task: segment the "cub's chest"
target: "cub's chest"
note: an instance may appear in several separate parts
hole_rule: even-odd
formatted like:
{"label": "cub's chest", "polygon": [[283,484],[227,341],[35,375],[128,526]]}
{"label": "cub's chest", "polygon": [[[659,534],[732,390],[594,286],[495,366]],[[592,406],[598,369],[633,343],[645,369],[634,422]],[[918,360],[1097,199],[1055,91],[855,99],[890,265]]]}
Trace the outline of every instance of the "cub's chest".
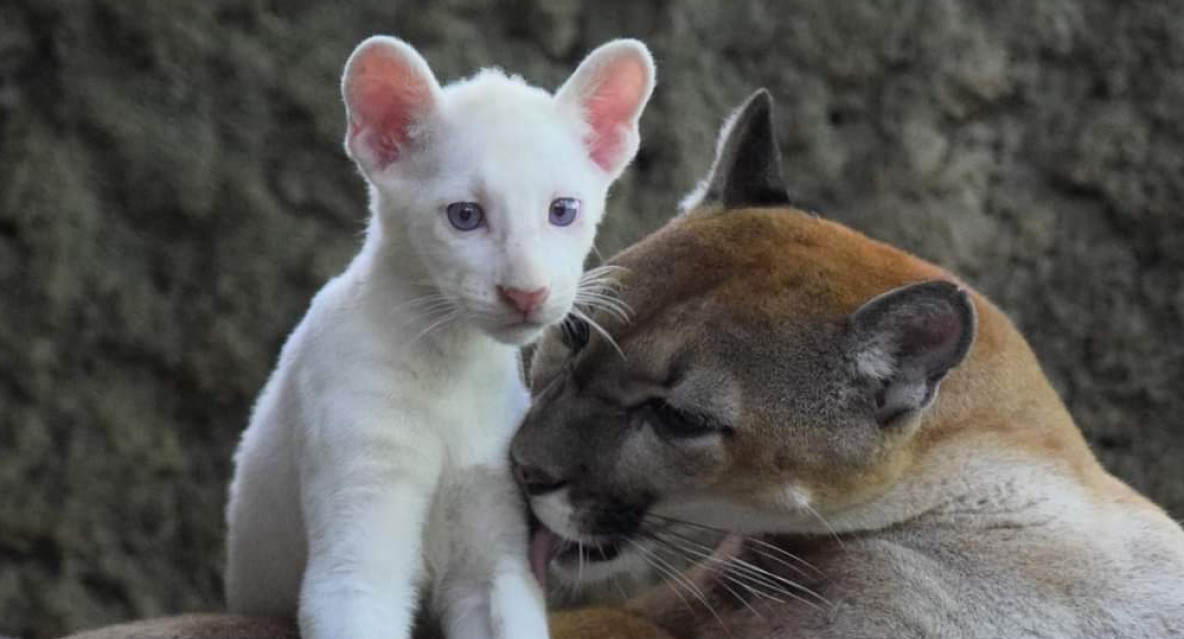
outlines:
{"label": "cub's chest", "polygon": [[468,376],[432,390],[435,406],[434,415],[438,431],[443,435],[452,454],[459,459],[485,458],[493,455],[504,456],[510,440],[524,416],[529,405],[529,395],[521,378],[515,361],[496,370],[484,371],[480,374]]}

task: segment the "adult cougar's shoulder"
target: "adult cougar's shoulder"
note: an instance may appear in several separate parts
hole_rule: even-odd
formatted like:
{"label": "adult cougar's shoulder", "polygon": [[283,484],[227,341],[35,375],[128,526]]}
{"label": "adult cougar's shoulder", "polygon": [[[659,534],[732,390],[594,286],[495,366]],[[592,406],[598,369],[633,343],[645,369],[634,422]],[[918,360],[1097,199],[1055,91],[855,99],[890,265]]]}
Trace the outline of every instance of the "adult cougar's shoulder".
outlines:
{"label": "adult cougar's shoulder", "polygon": [[[570,324],[545,336],[532,367],[534,404],[511,450],[540,526],[532,539],[532,557],[560,578],[606,579],[646,561],[671,577],[669,586],[633,602],[630,607],[677,637],[731,636],[866,639],[886,637],[1184,637],[1184,533],[1164,512],[1101,469],[1016,327],[995,306],[944,270],[837,224],[793,209],[785,196],[766,92],[757,92],[726,125],[712,171],[676,220],[610,261],[622,269],[620,298],[632,311],[626,324],[602,312],[591,326]],[[743,534],[717,547],[708,540],[713,529]],[[683,577],[672,572],[688,559],[703,564]]]}

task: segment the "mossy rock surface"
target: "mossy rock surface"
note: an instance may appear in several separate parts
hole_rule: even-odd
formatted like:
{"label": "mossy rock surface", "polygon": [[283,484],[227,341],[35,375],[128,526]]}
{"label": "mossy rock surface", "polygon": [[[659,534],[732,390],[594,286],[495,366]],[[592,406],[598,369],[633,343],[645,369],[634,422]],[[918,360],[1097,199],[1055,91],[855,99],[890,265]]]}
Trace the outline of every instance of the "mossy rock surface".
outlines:
{"label": "mossy rock surface", "polygon": [[642,37],[655,51],[661,82],[644,121],[642,154],[615,190],[599,245],[608,254],[661,224],[708,166],[718,123],[753,88],[767,85],[775,96],[788,181],[801,204],[951,268],[996,300],[1020,325],[1107,467],[1184,518],[1184,339],[1184,14],[1175,0],[922,1],[837,3],[830,0],[690,0],[683,2],[492,0],[321,2],[106,0],[5,0],[0,13],[0,633],[45,638],[107,623],[219,606],[224,502],[232,449],[281,343],[319,285],[342,268],[357,246],[366,211],[363,183],[342,153],[343,113],[338,93],[339,72],[352,46],[371,33],[396,33],[417,45],[442,78],[458,78],[483,65],[500,65],[548,88],[557,86],[591,46],[620,35]]}

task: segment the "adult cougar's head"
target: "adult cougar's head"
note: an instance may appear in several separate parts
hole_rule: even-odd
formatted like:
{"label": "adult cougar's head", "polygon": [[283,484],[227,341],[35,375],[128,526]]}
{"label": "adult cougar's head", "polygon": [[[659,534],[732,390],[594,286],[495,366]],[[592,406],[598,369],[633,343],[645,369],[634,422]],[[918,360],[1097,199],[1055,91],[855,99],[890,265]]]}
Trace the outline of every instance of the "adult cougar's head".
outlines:
{"label": "adult cougar's head", "polygon": [[940,438],[929,425],[931,415],[953,400],[936,401],[943,378],[968,355],[976,330],[975,305],[985,306],[940,269],[836,224],[789,207],[771,121],[771,97],[760,90],[725,124],[712,171],[672,223],[610,260],[621,269],[620,299],[632,310],[627,324],[605,313],[592,317],[612,338],[581,322],[550,329],[539,346],[532,370],[533,406],[511,446],[515,467],[538,523],[531,550],[536,571],[550,566],[589,578],[618,571],[647,549],[647,537],[664,534],[676,519],[737,532],[828,532],[826,523],[843,531],[888,524],[900,508],[881,499],[923,458],[927,443]]}

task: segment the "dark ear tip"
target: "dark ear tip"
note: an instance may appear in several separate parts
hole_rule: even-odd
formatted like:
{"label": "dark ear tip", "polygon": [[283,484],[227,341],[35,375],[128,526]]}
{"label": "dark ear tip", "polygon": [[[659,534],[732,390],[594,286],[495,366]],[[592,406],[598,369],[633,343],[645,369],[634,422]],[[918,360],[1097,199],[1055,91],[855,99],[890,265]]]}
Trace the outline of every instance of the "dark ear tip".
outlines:
{"label": "dark ear tip", "polygon": [[854,313],[853,319],[858,326],[865,326],[876,324],[891,308],[927,300],[946,304],[961,317],[963,324],[968,328],[967,332],[972,338],[976,330],[977,314],[968,289],[948,280],[927,280],[904,286],[885,293],[869,301]]}
{"label": "dark ear tip", "polygon": [[969,289],[962,287],[956,283],[944,280],[934,280],[917,286],[916,290],[920,291],[925,290],[931,294],[939,296],[952,306],[954,311],[960,316],[963,329],[960,340],[955,349],[959,361],[968,353],[977,335],[977,312],[971,298]]}
{"label": "dark ear tip", "polygon": [[928,280],[916,284],[910,287],[914,294],[934,295],[948,297],[953,297],[965,291],[955,283],[947,280]]}
{"label": "dark ear tip", "polygon": [[918,293],[944,298],[958,309],[970,323],[972,328],[976,319],[974,306],[968,289],[954,282],[946,280],[932,280],[916,285],[913,290]]}
{"label": "dark ear tip", "polygon": [[945,280],[933,280],[918,286],[918,289],[927,288],[935,294],[945,297],[951,302],[960,307],[967,309],[972,313],[975,311],[970,296],[970,290],[954,282]]}
{"label": "dark ear tip", "polygon": [[753,92],[745,101],[739,110],[747,115],[751,119],[757,116],[771,118],[774,103],[774,99],[767,88],[762,87]]}
{"label": "dark ear tip", "polygon": [[969,290],[958,286],[956,292],[958,305],[963,315],[963,319],[966,327],[964,342],[961,346],[964,354],[969,351],[970,348],[977,336],[978,328],[978,323],[977,310],[971,298]]}

